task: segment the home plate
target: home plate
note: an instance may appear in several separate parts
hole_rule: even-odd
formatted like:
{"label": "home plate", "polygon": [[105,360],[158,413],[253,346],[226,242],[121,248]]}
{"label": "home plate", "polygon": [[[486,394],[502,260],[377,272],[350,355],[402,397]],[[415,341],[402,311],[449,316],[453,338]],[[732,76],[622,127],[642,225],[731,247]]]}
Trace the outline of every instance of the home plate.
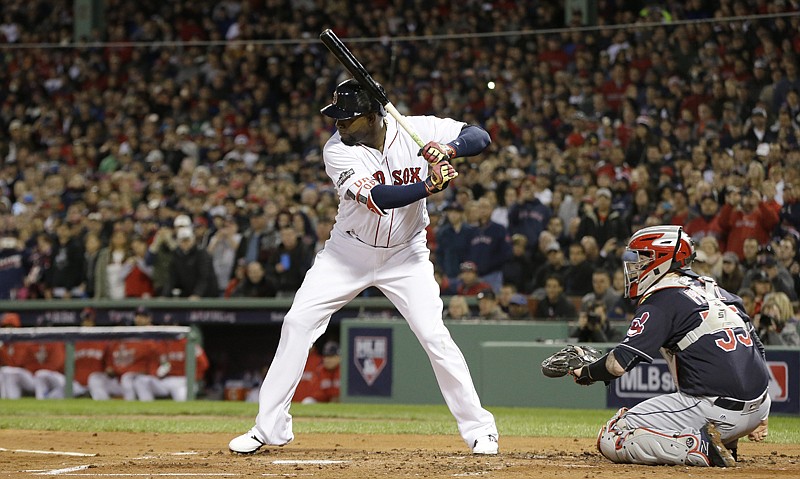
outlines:
{"label": "home plate", "polygon": [[340,464],[346,463],[349,461],[335,460],[276,460],[271,463],[278,465],[317,465]]}

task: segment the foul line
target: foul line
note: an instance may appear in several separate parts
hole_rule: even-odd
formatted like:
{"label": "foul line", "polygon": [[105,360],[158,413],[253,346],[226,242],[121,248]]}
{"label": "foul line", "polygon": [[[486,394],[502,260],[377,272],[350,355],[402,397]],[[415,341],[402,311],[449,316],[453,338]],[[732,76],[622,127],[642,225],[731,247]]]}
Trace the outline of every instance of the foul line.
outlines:
{"label": "foul line", "polygon": [[13,452],[24,453],[39,454],[62,455],[70,456],[87,457],[94,457],[98,454],[90,453],[69,452],[63,451],[53,451],[37,450],[15,449],[8,449],[0,447],[0,452]]}
{"label": "foul line", "polygon": [[80,466],[71,467],[67,468],[57,469],[47,471],[37,472],[33,475],[59,475],[77,471],[88,469],[91,465],[82,465]]}

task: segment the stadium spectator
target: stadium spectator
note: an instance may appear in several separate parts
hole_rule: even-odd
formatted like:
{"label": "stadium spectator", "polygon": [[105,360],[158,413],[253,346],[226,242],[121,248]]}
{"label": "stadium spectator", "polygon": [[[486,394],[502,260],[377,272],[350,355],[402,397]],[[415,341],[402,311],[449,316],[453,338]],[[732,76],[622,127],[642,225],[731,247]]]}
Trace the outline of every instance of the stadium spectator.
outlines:
{"label": "stadium spectator", "polygon": [[148,246],[146,240],[140,236],[136,235],[130,240],[131,251],[131,255],[126,261],[126,270],[128,271],[124,281],[126,298],[149,298],[154,296],[155,292],[152,280],[153,267],[147,263],[147,258]]}
{"label": "stadium spectator", "polygon": [[800,346],[800,335],[797,328],[797,321],[791,301],[784,293],[778,292],[766,294],[759,313],[754,318],[754,325],[762,342],[766,345]]}
{"label": "stadium spectator", "polygon": [[[719,223],[723,231],[727,233],[726,251],[731,251],[735,253],[742,259],[744,255],[743,246],[746,239],[753,238],[757,240],[760,245],[764,245],[769,241],[771,232],[777,225],[779,221],[778,213],[768,205],[767,201],[763,201],[759,191],[747,189],[740,192],[735,189],[731,189],[726,196],[726,202],[719,213]],[[771,197],[768,201],[774,201]]]}
{"label": "stadium spectator", "polygon": [[182,297],[192,299],[198,299],[202,297],[219,297],[219,292],[211,258],[207,252],[196,247],[194,233],[190,227],[179,227],[176,233],[177,248],[173,251],[168,276],[162,292],[163,296],[172,297]]}
{"label": "stadium spectator", "polygon": [[280,243],[271,259],[269,267],[271,268],[270,274],[275,278],[275,284],[279,295],[291,295],[297,290],[311,265],[313,259],[310,247],[302,243],[295,227],[289,225],[280,229]]}
{"label": "stadium spectator", "polygon": [[262,264],[257,261],[252,261],[245,266],[245,274],[243,279],[238,284],[233,291],[231,295],[233,297],[258,298],[275,297],[277,293],[277,289],[275,285],[267,275]]}
{"label": "stadium spectator", "polygon": [[445,221],[436,227],[436,243],[443,246],[436,249],[436,263],[451,281],[456,280],[460,272],[460,266],[467,258],[472,238],[478,232],[475,227],[465,222],[463,206],[457,202],[453,201],[447,203],[444,208]]}
{"label": "stadium spectator", "polygon": [[592,291],[582,297],[582,309],[588,310],[588,305],[595,301],[603,301],[606,306],[606,311],[614,310],[622,295],[611,287],[611,275],[606,269],[596,269],[592,275]]}
{"label": "stadium spectator", "polygon": [[529,320],[533,319],[528,303],[528,299],[525,295],[517,293],[512,296],[509,302],[509,308],[508,315],[510,320]]}
{"label": "stadium spectator", "polygon": [[478,224],[476,232],[471,238],[469,251],[467,255],[468,260],[476,263],[481,281],[488,283],[495,291],[499,291],[503,283],[502,270],[504,264],[511,255],[511,245],[506,228],[490,220],[493,207],[489,200],[481,197],[476,203]]}
{"label": "stadium spectator", "polygon": [[612,328],[607,316],[605,303],[602,301],[596,301],[588,305],[587,309],[581,311],[578,315],[578,325],[570,332],[569,336],[579,342],[587,342],[591,343],[606,342],[617,342],[620,335]]}
{"label": "stadium spectator", "polygon": [[[219,287],[224,289],[233,275],[237,252],[242,236],[238,231],[238,226],[236,220],[233,216],[229,215],[223,218],[223,222],[221,226],[211,238],[206,249],[211,258],[213,268],[216,279],[216,283]],[[221,295],[224,291],[219,291],[217,295]]]}
{"label": "stadium spectator", "polygon": [[545,281],[545,294],[543,299],[539,300],[534,313],[533,318],[539,320],[571,320],[575,318],[577,314],[574,304],[566,297],[562,280],[559,276],[550,276]]}
{"label": "stadium spectator", "polygon": [[125,299],[125,280],[130,269],[128,261],[133,255],[130,247],[129,238],[122,229],[118,229],[111,234],[109,245],[99,252],[95,268],[95,298],[102,299]]}
{"label": "stadium spectator", "polygon": [[455,319],[459,320],[468,319],[472,316],[470,308],[466,300],[465,296],[458,295],[454,295],[450,297],[445,315],[445,319]]}
{"label": "stadium spectator", "polygon": [[496,294],[494,292],[490,287],[479,292],[476,297],[478,301],[478,318],[486,320],[503,320],[508,319],[508,315],[504,312],[498,303]]}
{"label": "stadium spectator", "polygon": [[469,296],[475,296],[481,291],[492,287],[489,284],[481,280],[478,275],[478,267],[473,261],[465,261],[460,266],[460,274],[457,282],[454,283],[455,290],[458,295]]}
{"label": "stadium spectator", "polygon": [[729,291],[740,291],[744,277],[744,271],[740,265],[738,256],[734,253],[730,252],[725,252],[722,257],[722,263],[721,272],[718,278],[720,286]]}
{"label": "stadium spectator", "polygon": [[527,237],[518,233],[511,236],[512,247],[511,256],[503,266],[503,280],[505,284],[513,285],[517,291],[530,292],[529,287],[533,276],[534,266],[527,249]]}
{"label": "stadium spectator", "polygon": [[73,228],[66,223],[62,223],[56,227],[56,240],[53,247],[53,262],[49,272],[47,296],[53,298],[66,299],[83,297],[84,293],[81,287],[83,280],[83,261],[84,251],[79,238],[74,235]]}
{"label": "stadium spectator", "polygon": [[565,294],[568,296],[582,296],[591,292],[591,278],[594,269],[587,259],[586,253],[582,244],[577,241],[569,245],[569,262],[570,266],[569,273],[565,279]]}

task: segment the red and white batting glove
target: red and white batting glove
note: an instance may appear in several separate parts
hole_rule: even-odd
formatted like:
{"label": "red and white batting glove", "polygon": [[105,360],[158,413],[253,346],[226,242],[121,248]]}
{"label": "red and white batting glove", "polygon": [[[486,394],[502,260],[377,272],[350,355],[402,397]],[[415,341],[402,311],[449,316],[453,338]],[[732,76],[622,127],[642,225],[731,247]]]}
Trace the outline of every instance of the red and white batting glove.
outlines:
{"label": "red and white batting glove", "polygon": [[423,156],[429,163],[433,165],[441,161],[448,161],[456,156],[456,150],[449,145],[431,141],[421,148],[418,153],[418,156]]}
{"label": "red and white batting glove", "polygon": [[439,192],[447,188],[449,182],[457,177],[458,173],[452,165],[446,160],[431,164],[430,170],[430,174],[424,181],[425,187],[429,195]]}

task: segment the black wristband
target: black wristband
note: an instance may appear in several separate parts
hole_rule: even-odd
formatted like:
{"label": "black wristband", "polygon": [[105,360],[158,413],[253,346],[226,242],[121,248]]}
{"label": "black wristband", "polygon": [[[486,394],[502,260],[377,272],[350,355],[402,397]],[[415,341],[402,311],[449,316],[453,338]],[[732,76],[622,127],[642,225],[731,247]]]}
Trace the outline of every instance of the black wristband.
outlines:
{"label": "black wristband", "polygon": [[609,372],[606,366],[606,361],[608,357],[608,353],[596,361],[584,367],[587,371],[588,377],[593,381],[602,381],[607,382],[615,379],[618,377]]}

